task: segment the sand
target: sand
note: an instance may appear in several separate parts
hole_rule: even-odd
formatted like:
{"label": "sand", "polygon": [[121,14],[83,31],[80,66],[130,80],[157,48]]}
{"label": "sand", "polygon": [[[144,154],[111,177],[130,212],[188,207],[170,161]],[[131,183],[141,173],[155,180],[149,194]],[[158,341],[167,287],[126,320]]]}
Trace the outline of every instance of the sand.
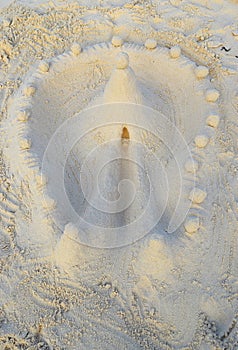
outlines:
{"label": "sand", "polygon": [[0,99],[1,103],[0,212],[0,349],[70,349],[133,349],[234,350],[238,348],[238,252],[237,235],[238,191],[237,180],[238,158],[237,132],[238,92],[238,2],[225,0],[115,1],[29,1],[0,1]]}

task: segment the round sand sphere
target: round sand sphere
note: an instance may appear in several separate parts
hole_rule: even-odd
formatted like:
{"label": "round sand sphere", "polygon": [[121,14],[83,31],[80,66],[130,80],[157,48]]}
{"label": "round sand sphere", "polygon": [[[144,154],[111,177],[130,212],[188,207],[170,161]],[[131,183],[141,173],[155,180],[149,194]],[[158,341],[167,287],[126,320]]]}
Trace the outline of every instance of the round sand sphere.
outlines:
{"label": "round sand sphere", "polygon": [[157,42],[156,40],[151,38],[152,39],[147,39],[145,42],[145,47],[148,49],[152,50],[156,48],[157,46]]}
{"label": "round sand sphere", "polygon": [[129,57],[127,53],[123,52],[122,52],[118,54],[116,58],[116,68],[119,69],[126,69],[129,65]]}
{"label": "round sand sphere", "polygon": [[207,118],[207,122],[206,120],[208,126],[210,126],[214,128],[217,128],[219,124],[220,120],[220,117],[217,115],[211,115]]}
{"label": "round sand sphere", "polygon": [[23,138],[25,139],[21,139],[19,143],[20,147],[22,150],[26,150],[31,148],[31,140],[27,139]]}
{"label": "round sand sphere", "polygon": [[190,193],[189,198],[193,203],[197,204],[201,204],[205,199],[207,195],[208,194],[204,191],[198,188],[193,189]]}
{"label": "round sand sphere", "polygon": [[208,76],[209,72],[209,69],[207,67],[203,66],[199,66],[195,68],[195,74],[198,79],[202,79]]}
{"label": "round sand sphere", "polygon": [[115,47],[119,47],[123,45],[123,39],[119,36],[113,36],[112,41],[112,45]]}
{"label": "round sand sphere", "polygon": [[206,147],[207,143],[208,145],[209,140],[207,136],[205,135],[198,135],[197,137],[196,135],[195,142],[195,143],[198,148],[202,148]]}
{"label": "round sand sphere", "polygon": [[29,112],[25,111],[20,111],[17,113],[17,117],[18,121],[24,122],[28,121],[30,115]]}
{"label": "round sand sphere", "polygon": [[195,233],[198,230],[200,226],[200,222],[198,217],[192,216],[190,217],[185,221],[184,226],[184,227],[186,231],[187,232],[191,234],[191,233]]}
{"label": "round sand sphere", "polygon": [[43,63],[42,61],[39,65],[39,70],[43,73],[47,73],[49,70],[49,63],[43,61]]}
{"label": "round sand sphere", "polygon": [[77,56],[81,53],[82,49],[80,45],[76,43],[74,43],[71,47],[71,51],[74,56]]}
{"label": "round sand sphere", "polygon": [[171,47],[170,52],[170,57],[174,59],[179,58],[181,54],[181,48],[178,46],[173,46],[175,47]]}
{"label": "round sand sphere", "polygon": [[31,86],[27,86],[24,90],[24,94],[26,97],[30,97],[34,95],[36,91],[35,87]]}
{"label": "round sand sphere", "polygon": [[211,89],[207,91],[206,94],[206,98],[207,102],[216,102],[218,100],[219,96],[220,96],[219,91],[218,91],[215,89]]}

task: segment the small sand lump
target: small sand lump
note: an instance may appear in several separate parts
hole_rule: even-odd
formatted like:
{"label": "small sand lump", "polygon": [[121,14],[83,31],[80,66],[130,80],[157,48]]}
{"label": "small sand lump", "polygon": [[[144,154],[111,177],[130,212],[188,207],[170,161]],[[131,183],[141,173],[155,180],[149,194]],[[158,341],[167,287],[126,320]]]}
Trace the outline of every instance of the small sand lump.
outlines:
{"label": "small sand lump", "polygon": [[71,47],[71,51],[74,56],[77,56],[81,53],[82,49],[80,45],[76,43],[74,43]]}
{"label": "small sand lump", "polygon": [[113,36],[112,41],[112,45],[115,47],[119,47],[123,45],[123,39],[119,36]]}
{"label": "small sand lump", "polygon": [[199,66],[195,68],[195,74],[198,79],[202,79],[208,76],[209,72],[209,69],[207,67],[203,66]]}
{"label": "small sand lump", "polygon": [[185,164],[185,168],[187,172],[191,173],[195,173],[198,169],[198,164],[197,162],[192,160],[188,160]]}
{"label": "small sand lump", "polygon": [[216,102],[218,99],[220,95],[218,91],[215,89],[211,89],[207,91],[206,94],[206,100],[209,102]]}
{"label": "small sand lump", "polygon": [[64,233],[64,234],[73,239],[78,239],[78,237],[79,233],[77,228],[73,223],[69,223],[65,226]]}
{"label": "small sand lump", "polygon": [[20,111],[17,113],[17,117],[18,121],[25,122],[29,119],[29,112],[25,111]]}
{"label": "small sand lump", "polygon": [[117,69],[126,69],[129,65],[129,57],[127,53],[123,52],[122,52],[118,54],[116,58],[116,65]]}
{"label": "small sand lump", "polygon": [[192,216],[190,217],[186,220],[184,224],[184,229],[185,227],[186,232],[190,233],[194,233],[198,230],[200,226],[200,222],[198,217]]}
{"label": "small sand lump", "polygon": [[48,181],[46,176],[42,174],[39,175],[39,173],[36,177],[36,182],[38,186],[42,187],[46,185]]}
{"label": "small sand lump", "polygon": [[205,135],[198,135],[197,137],[196,135],[195,142],[195,143],[198,148],[202,148],[206,147],[207,143],[208,145],[209,140],[207,136]]}
{"label": "small sand lump", "polygon": [[51,210],[55,209],[56,205],[56,203],[53,199],[46,195],[44,196],[43,205],[44,209]]}
{"label": "small sand lump", "polygon": [[146,48],[151,50],[156,48],[157,46],[157,41],[154,39],[147,39],[145,42],[145,46]]}
{"label": "small sand lump", "polygon": [[4,18],[6,19],[3,19],[2,23],[3,27],[9,27],[11,23],[11,20],[8,18]]}
{"label": "small sand lump", "polygon": [[31,141],[28,139],[21,139],[19,143],[20,144],[20,148],[23,150],[25,150],[30,149],[31,145]]}
{"label": "small sand lump", "polygon": [[31,86],[27,86],[24,90],[24,94],[26,97],[30,97],[34,95],[36,90],[35,87]]}
{"label": "small sand lump", "polygon": [[49,63],[48,63],[44,61],[40,63],[39,66],[39,70],[44,73],[47,73],[49,70]]}
{"label": "small sand lump", "polygon": [[170,57],[175,59],[176,58],[180,57],[181,53],[181,48],[178,46],[173,46],[175,47],[171,47],[170,52]]}
{"label": "small sand lump", "polygon": [[208,126],[210,126],[214,128],[217,128],[219,124],[220,120],[220,117],[217,115],[211,115],[207,118],[207,122],[206,120]]}
{"label": "small sand lump", "polygon": [[207,195],[208,194],[204,191],[198,188],[193,189],[190,193],[189,198],[193,203],[200,204],[204,201]]}

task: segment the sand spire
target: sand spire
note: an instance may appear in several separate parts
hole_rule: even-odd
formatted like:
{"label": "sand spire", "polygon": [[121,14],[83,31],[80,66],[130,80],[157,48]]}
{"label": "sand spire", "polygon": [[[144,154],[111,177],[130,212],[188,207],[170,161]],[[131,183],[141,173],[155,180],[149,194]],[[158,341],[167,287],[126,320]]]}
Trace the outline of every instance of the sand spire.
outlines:
{"label": "sand spire", "polygon": [[138,86],[136,79],[135,73],[129,65],[129,58],[128,54],[124,52],[120,52],[116,59],[116,66],[112,73],[110,78],[105,88],[104,93],[104,103],[123,102],[141,104],[143,104],[143,98]]}

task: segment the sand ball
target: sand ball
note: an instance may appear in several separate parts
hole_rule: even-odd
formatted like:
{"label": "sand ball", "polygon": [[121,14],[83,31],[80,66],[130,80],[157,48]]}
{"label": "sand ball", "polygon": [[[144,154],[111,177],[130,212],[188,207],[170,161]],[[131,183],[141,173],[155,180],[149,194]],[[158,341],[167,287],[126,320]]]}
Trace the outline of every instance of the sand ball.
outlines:
{"label": "sand ball", "polygon": [[209,69],[207,67],[203,66],[199,66],[195,68],[195,74],[198,79],[202,79],[208,76],[209,72]]}
{"label": "sand ball", "polygon": [[206,147],[207,143],[208,145],[209,140],[207,136],[205,135],[198,135],[197,137],[196,135],[195,142],[195,143],[198,148],[202,148]]}
{"label": "sand ball", "polygon": [[217,128],[218,126],[220,121],[220,117],[217,115],[210,115],[207,119],[207,125],[212,126],[210,127]]}
{"label": "sand ball", "polygon": [[116,65],[117,69],[126,69],[129,65],[129,57],[127,53],[123,52],[122,52],[118,54],[116,60]]}
{"label": "sand ball", "polygon": [[145,42],[145,46],[146,48],[151,50],[156,48],[157,46],[157,42],[156,40],[151,38],[152,39],[147,39]]}
{"label": "sand ball", "polygon": [[119,36],[113,36],[112,41],[112,45],[115,47],[119,47],[123,45],[123,39]]}
{"label": "sand ball", "polygon": [[171,47],[170,52],[170,57],[175,59],[179,57],[180,57],[181,53],[181,48],[178,46],[173,46],[175,47]]}
{"label": "sand ball", "polygon": [[77,56],[81,53],[82,49],[80,45],[76,43],[74,43],[71,47],[71,51],[74,56]]}
{"label": "sand ball", "polygon": [[31,148],[31,140],[27,139],[21,139],[19,143],[20,147],[22,150],[26,150]]}
{"label": "sand ball", "polygon": [[35,87],[31,86],[27,86],[24,90],[24,94],[26,97],[30,97],[34,95],[36,91]]}
{"label": "sand ball", "polygon": [[198,188],[193,189],[190,193],[189,198],[193,203],[200,204],[204,201],[207,195],[208,194],[204,191]]}
{"label": "sand ball", "polygon": [[25,122],[29,119],[30,113],[26,111],[20,111],[17,113],[17,117],[18,121]]}
{"label": "sand ball", "polygon": [[200,226],[200,222],[198,217],[192,216],[190,217],[186,220],[184,224],[184,229],[185,227],[186,232],[190,233],[194,233],[198,230]]}
{"label": "sand ball", "polygon": [[49,63],[48,63],[44,61],[40,63],[39,66],[39,70],[43,73],[47,73],[49,70]]}
{"label": "sand ball", "polygon": [[216,102],[218,99],[220,95],[218,91],[215,89],[211,89],[207,91],[206,94],[206,100],[209,102]]}

